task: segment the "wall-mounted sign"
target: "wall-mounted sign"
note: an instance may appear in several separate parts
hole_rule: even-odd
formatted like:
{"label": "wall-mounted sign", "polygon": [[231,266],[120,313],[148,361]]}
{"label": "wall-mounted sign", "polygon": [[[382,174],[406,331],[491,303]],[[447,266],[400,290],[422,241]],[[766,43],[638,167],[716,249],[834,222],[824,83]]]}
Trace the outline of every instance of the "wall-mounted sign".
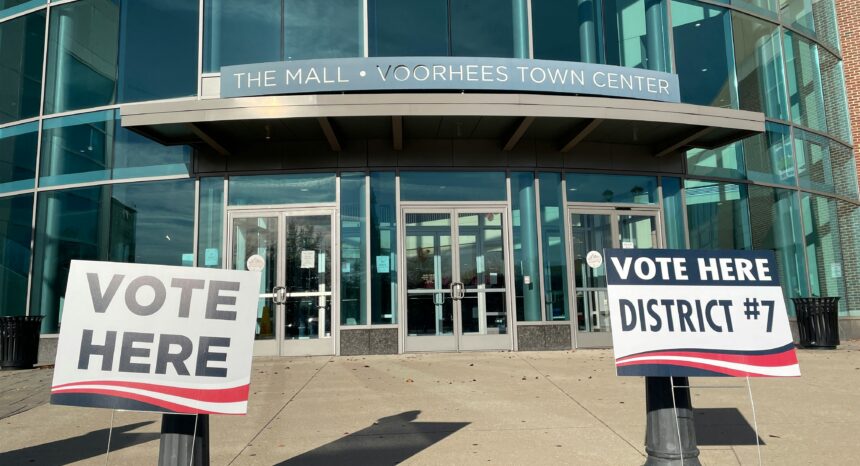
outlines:
{"label": "wall-mounted sign", "polygon": [[790,331],[785,303],[777,274],[778,268],[772,251],[718,251],[607,249],[604,255],[606,265],[609,306],[617,375],[650,376],[800,376],[800,371]]}
{"label": "wall-mounted sign", "polygon": [[265,267],[266,262],[262,255],[254,254],[247,259],[246,264],[246,268],[248,271],[257,272],[262,271]]}
{"label": "wall-mounted sign", "polygon": [[261,276],[259,272],[85,261],[72,261],[70,270],[51,392],[51,404],[146,411],[187,413],[246,414],[258,297]]}
{"label": "wall-mounted sign", "polygon": [[586,262],[589,267],[594,268],[599,268],[603,263],[603,258],[601,254],[595,250],[591,250],[586,256]]}
{"label": "wall-mounted sign", "polygon": [[303,60],[239,65],[221,67],[221,98],[270,95],[339,92],[384,91],[462,90],[574,94],[619,97],[671,102],[681,102],[677,75],[643,69],[573,62],[520,59],[453,57],[375,57],[337,59]]}

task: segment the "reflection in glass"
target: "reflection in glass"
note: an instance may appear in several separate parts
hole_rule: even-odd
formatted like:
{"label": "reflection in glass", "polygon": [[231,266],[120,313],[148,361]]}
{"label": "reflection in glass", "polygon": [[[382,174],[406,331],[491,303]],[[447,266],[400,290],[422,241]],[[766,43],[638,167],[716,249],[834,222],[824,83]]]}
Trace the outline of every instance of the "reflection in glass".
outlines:
{"label": "reflection in glass", "polygon": [[397,220],[396,207],[395,176],[394,172],[372,172],[370,176],[370,198],[371,208],[370,212],[371,280],[371,324],[393,324],[397,322]]}
{"label": "reflection in glass", "polygon": [[368,0],[369,56],[446,56],[450,54],[448,31],[448,0]]}
{"label": "reflection in glass", "polygon": [[566,177],[567,185],[567,201],[572,202],[599,202],[649,204],[655,204],[657,200],[657,178],[649,176],[613,175],[586,173],[568,173]]}
{"label": "reflection in glass", "polygon": [[790,31],[785,31],[784,37],[785,57],[787,73],[788,91],[791,120],[795,123],[823,132],[827,131],[823,93],[818,54],[818,46]]}
{"label": "reflection in glass", "polygon": [[534,174],[530,172],[514,172],[510,174],[512,219],[513,229],[514,285],[515,303],[518,321],[542,321],[541,308],[540,275],[540,267],[538,253],[539,241],[537,236],[535,182]]}
{"label": "reflection in glass", "polygon": [[[45,31],[45,11],[39,11],[24,16],[0,23],[0,45],[2,49],[0,56],[0,107],[0,124],[39,115],[41,92]],[[0,2],[0,9],[4,8],[4,2]],[[0,17],[4,16],[0,10]]]}
{"label": "reflection in glass", "polygon": [[591,0],[568,1],[564,0],[531,0],[532,13],[534,58],[539,59],[594,63],[602,63],[603,48],[599,46],[598,24],[600,17],[599,2]]}
{"label": "reflection in glass", "polygon": [[405,221],[405,243],[404,248],[406,268],[407,308],[407,335],[444,335],[453,333],[453,306],[450,294],[452,279],[451,214],[443,213],[436,214],[426,213],[407,213]]}
{"label": "reflection in glass", "polygon": [[684,209],[682,200],[681,179],[673,177],[662,177],[663,208],[664,224],[666,243],[665,247],[671,249],[687,249],[685,233]]}
{"label": "reflection in glass", "polygon": [[276,338],[276,305],[271,297],[258,299],[257,320],[255,330],[255,340],[271,340]]}
{"label": "reflection in glass", "polygon": [[200,201],[199,214],[197,267],[220,268],[222,263],[221,253],[222,243],[224,199],[223,193],[225,180],[221,177],[200,177],[199,191]]}
{"label": "reflection in glass", "polygon": [[619,241],[623,248],[648,249],[654,249],[659,247],[657,237],[656,222],[654,217],[650,216],[622,215],[618,215]]}
{"label": "reflection in glass", "polygon": [[[251,256],[258,255],[264,259],[264,266],[261,273],[260,294],[270,294],[277,283],[278,237],[278,217],[249,217],[247,218],[234,218],[233,224],[231,260],[233,270],[247,270],[247,261]],[[260,297],[257,318],[256,339],[271,339],[275,337],[274,321],[275,317],[275,309],[272,298]]]}
{"label": "reflection in glass", "polygon": [[687,168],[688,174],[699,176],[743,179],[745,177],[744,152],[740,143],[733,143],[713,150],[701,149],[692,149],[687,151]]}
{"label": "reflection in glass", "polygon": [[541,238],[546,314],[545,320],[569,320],[569,306],[567,298],[567,286],[565,246],[565,231],[562,214],[565,210],[565,206],[561,182],[561,175],[557,173],[544,172],[539,174],[539,185]]}
{"label": "reflection in glass", "polygon": [[843,297],[839,304],[841,312],[845,310],[845,286],[840,236],[837,204],[835,199],[805,193],[801,193],[801,197],[806,250],[806,256],[808,261],[809,283],[811,296],[838,296]]}
{"label": "reflection in glass", "polygon": [[401,201],[505,201],[507,198],[505,176],[505,172],[410,172],[400,172],[400,191]]}
{"label": "reflection in glass", "polygon": [[232,176],[229,181],[229,205],[233,206],[246,205],[262,205],[293,204],[335,202],[335,175],[331,173],[307,173],[303,174],[292,174]]}
{"label": "reflection in glass", "polygon": [[310,339],[327,338],[331,336],[331,315],[330,296],[307,296],[303,297],[288,297],[285,306],[285,331],[284,338],[288,340],[293,339]]}
{"label": "reflection in glass", "polygon": [[0,192],[9,192],[34,188],[34,183],[38,134],[38,122],[34,122],[0,129]]}
{"label": "reflection in glass", "polygon": [[33,194],[26,194],[17,196],[0,198],[0,290],[0,316],[7,316],[24,315],[26,310],[26,294],[30,262],[30,245],[32,234],[32,222]]}
{"label": "reflection in glass", "polygon": [[794,185],[796,181],[795,163],[792,151],[791,132],[788,126],[770,122],[766,122],[766,133],[745,139],[742,143],[743,151],[746,167],[747,177],[751,180],[790,185]]}
{"label": "reflection in glass", "polygon": [[330,336],[331,322],[331,291],[332,259],[331,255],[332,237],[331,216],[327,215],[286,216],[285,258],[286,291],[289,295],[285,309],[285,339],[323,338]]}
{"label": "reflection in glass", "polygon": [[782,54],[779,28],[774,24],[754,18],[750,15],[732,12],[732,26],[734,41],[734,52],[737,74],[737,82],[740,110],[762,111],[770,118],[788,119],[788,114],[785,91]]}
{"label": "reflection in glass", "polygon": [[605,0],[603,24],[606,50],[606,64],[663,71],[670,71],[671,65],[668,48],[666,0]]}
{"label": "reflection in glass", "polygon": [[749,209],[746,186],[744,185],[704,181],[686,180],[685,183],[690,249],[706,249],[710,250],[729,249],[746,250],[751,249],[751,236],[749,220]]}
{"label": "reflection in glass", "polygon": [[284,44],[283,60],[356,57],[363,55],[363,15],[362,0],[283,0],[282,12],[283,10]]}
{"label": "reflection in glass", "polygon": [[797,162],[798,177],[800,186],[820,191],[835,192],[834,175],[831,164],[830,147],[831,143],[829,139],[817,134],[795,129],[794,134],[794,141],[795,155]]}
{"label": "reflection in glass", "polygon": [[17,14],[19,13],[45,4],[48,0],[0,0],[0,19]]}
{"label": "reflection in glass", "polygon": [[737,108],[737,91],[734,85],[734,59],[724,51],[731,48],[731,16],[727,10],[695,2],[676,0],[672,2],[672,21],[677,72],[679,78],[682,101],[688,103],[729,108]]}
{"label": "reflection in glass", "polygon": [[465,286],[465,294],[460,303],[462,333],[497,334],[507,333],[506,278],[502,216],[500,212],[488,212],[484,213],[461,213],[458,217],[458,243],[459,281]]}
{"label": "reflection in glass", "polygon": [[366,302],[367,285],[366,262],[366,201],[365,176],[363,172],[341,174],[341,197],[340,264],[341,272],[340,305],[341,325],[365,325],[367,321]]}

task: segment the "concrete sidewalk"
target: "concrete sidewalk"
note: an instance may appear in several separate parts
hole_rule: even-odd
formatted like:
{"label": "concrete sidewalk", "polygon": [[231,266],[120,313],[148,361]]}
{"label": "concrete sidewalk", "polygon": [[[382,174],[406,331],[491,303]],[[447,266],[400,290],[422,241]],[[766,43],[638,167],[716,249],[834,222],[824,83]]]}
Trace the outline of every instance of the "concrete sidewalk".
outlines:
{"label": "concrete sidewalk", "polygon": [[[642,378],[616,378],[610,350],[582,350],[573,352],[422,354],[391,356],[284,358],[256,359],[254,364],[249,415],[211,417],[211,458],[215,465],[352,465],[401,463],[418,465],[477,464],[546,465],[575,464],[637,465],[644,462],[644,391]],[[849,342],[835,351],[799,351],[803,377],[795,379],[752,379],[763,464],[858,464],[860,454],[860,342]],[[147,465],[157,462],[160,415],[45,405],[50,381],[50,369],[0,373],[0,465],[49,464]],[[759,460],[746,381],[742,379],[692,378],[693,394],[702,463],[707,464],[758,464]],[[109,458],[105,456],[112,416],[113,428]]]}

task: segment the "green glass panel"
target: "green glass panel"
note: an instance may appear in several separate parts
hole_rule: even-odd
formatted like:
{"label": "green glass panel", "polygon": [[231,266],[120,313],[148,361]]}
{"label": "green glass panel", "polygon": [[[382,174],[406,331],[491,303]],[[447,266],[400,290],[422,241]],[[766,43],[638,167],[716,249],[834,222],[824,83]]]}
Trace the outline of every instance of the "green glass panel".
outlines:
{"label": "green glass panel", "polygon": [[199,210],[198,243],[197,267],[220,268],[223,264],[222,255],[223,222],[224,200],[224,179],[220,177],[205,177],[200,179],[199,186],[200,205]]}
{"label": "green glass panel", "polygon": [[47,0],[0,0],[0,19],[20,13],[25,11],[45,4]]}
{"label": "green glass panel", "polygon": [[371,293],[371,324],[397,324],[397,222],[395,172],[372,172],[370,176],[370,231],[371,263],[370,267],[371,275],[370,279]]}
{"label": "green glass panel", "polygon": [[503,201],[507,200],[505,174],[501,172],[400,172],[400,192],[401,200],[408,201]]}
{"label": "green glass panel", "polygon": [[699,176],[742,179],[745,177],[744,160],[744,153],[741,144],[736,143],[724,146],[714,150],[696,149],[689,150],[687,153],[687,173],[691,175]]}
{"label": "green glass panel", "polygon": [[118,102],[131,102],[197,95],[198,20],[198,0],[123,0],[121,10],[120,22]]}
{"label": "green glass panel", "polygon": [[366,197],[365,172],[342,173],[340,183],[340,243],[340,253],[341,279],[340,297],[341,325],[365,325],[367,321],[367,303],[366,294],[368,289],[367,284],[366,261]]}
{"label": "green glass panel", "polygon": [[750,180],[787,185],[796,185],[796,175],[794,159],[792,149],[790,127],[770,122],[765,122],[766,132],[746,139],[741,143],[747,176]]}
{"label": "green glass panel", "polygon": [[448,56],[450,50],[448,27],[448,0],[368,0],[369,56]]}
{"label": "green glass panel", "polygon": [[746,250],[751,249],[751,240],[749,206],[746,185],[692,180],[685,180],[685,187],[690,248],[713,250],[725,249]]}
{"label": "green glass panel", "polygon": [[335,175],[331,173],[310,173],[308,174],[286,174],[268,175],[234,176],[229,179],[229,205],[262,205],[297,204],[335,202]]}
{"label": "green glass panel", "polygon": [[566,177],[567,185],[567,201],[572,202],[599,202],[647,204],[657,204],[657,178],[652,176],[613,175],[584,173],[568,173]]}
{"label": "green glass panel", "polygon": [[38,11],[0,24],[0,84],[0,124],[39,115],[40,106],[45,32],[45,11]]}
{"label": "green glass panel", "polygon": [[825,112],[827,132],[839,140],[850,143],[852,139],[848,105],[847,101],[845,81],[843,73],[843,63],[835,56],[822,48],[819,48],[819,55],[821,70],[821,81]]}
{"label": "green glass panel", "polygon": [[[507,2],[501,3],[497,0],[450,0],[450,18],[451,56],[480,57],[516,57],[523,58],[528,57],[522,52],[527,52],[516,43],[526,37],[522,34],[527,32],[519,24],[515,24],[515,18],[524,19],[523,15],[515,15],[515,9],[508,6],[519,2]],[[514,33],[519,32],[519,37]],[[520,54],[515,53],[519,50]]]}
{"label": "green glass panel", "polygon": [[666,244],[666,248],[673,249],[686,249],[685,228],[681,184],[681,179],[673,177],[662,177],[662,184],[663,208],[664,217]]}
{"label": "green glass panel", "polygon": [[672,23],[675,48],[676,70],[679,78],[682,102],[688,103],[729,108],[737,108],[737,100],[734,75],[734,59],[731,54],[731,16],[727,10],[708,6],[700,3],[676,0],[672,2]]}
{"label": "green glass panel", "polygon": [[846,282],[846,287],[843,308],[850,317],[860,317],[860,287],[856,286],[857,277],[860,277],[860,261],[856,260],[860,255],[860,205],[837,200],[837,214],[839,221],[839,231],[841,240],[842,256],[848,259],[841,264],[842,270],[832,269],[831,273],[841,274]]}
{"label": "green glass panel", "polygon": [[283,0],[283,28],[284,60],[296,60],[300,59],[357,57],[363,55],[363,9],[361,0]]}
{"label": "green glass panel", "polygon": [[0,192],[9,192],[34,188],[34,183],[37,145],[38,141],[38,122],[33,122],[12,127],[0,128]]}
{"label": "green glass panel", "polygon": [[121,126],[118,112],[109,110],[44,120],[43,124],[39,186],[48,186],[116,179],[190,174],[191,149],[187,146],[164,146]]}
{"label": "green glass panel", "polygon": [[794,136],[794,146],[800,187],[821,191],[835,192],[834,179],[834,174],[831,163],[830,150],[830,140],[817,134],[795,129]]}
{"label": "green glass panel", "polygon": [[539,241],[537,233],[535,175],[530,172],[515,172],[510,174],[513,236],[515,302],[518,321],[542,321],[540,286]]}
{"label": "green glass panel", "polygon": [[840,302],[840,310],[845,310],[845,286],[842,251],[840,237],[837,203],[835,199],[805,193],[801,193],[806,253],[808,268],[810,292],[812,296],[838,296],[843,298]]}
{"label": "green glass panel", "polygon": [[737,12],[732,12],[732,22],[737,80],[737,89],[740,109],[760,112],[764,112],[766,116],[783,120],[788,119],[788,114],[780,35],[779,30],[774,24]]}
{"label": "green glass panel", "polygon": [[[731,0],[731,4],[754,12],[760,14],[775,18],[778,14],[779,10],[779,0]],[[719,0],[723,3],[729,3],[729,0]]]}
{"label": "green glass panel", "polygon": [[540,59],[596,63],[602,62],[602,47],[597,46],[600,42],[598,23],[600,16],[598,0],[531,0],[532,13],[534,58]]}
{"label": "green glass panel", "polygon": [[813,3],[821,0],[780,0],[780,16],[782,22],[796,28],[803,29],[809,32],[815,32],[815,23],[813,19]]}
{"label": "green glass panel", "polygon": [[662,71],[670,71],[671,64],[668,45],[668,24],[665,0],[605,0],[603,21],[606,63],[616,65]]}
{"label": "green glass panel", "polygon": [[785,56],[787,72],[788,91],[791,120],[795,123],[823,132],[828,130],[825,118],[825,109],[817,46],[796,34],[785,30]]}
{"label": "green glass panel", "polygon": [[32,224],[33,194],[28,194],[11,197],[0,198],[0,316],[7,316],[24,315],[26,311],[26,294],[30,262],[30,246],[32,235]]}
{"label": "green glass panel", "polygon": [[120,20],[120,0],[82,0],[57,6],[51,9],[44,105],[45,114],[113,104],[116,100],[116,95],[118,68],[117,64]]}
{"label": "green glass panel", "polygon": [[541,238],[541,243],[543,263],[544,297],[546,312],[546,320],[569,320],[569,312],[567,274],[567,264],[565,252],[565,234],[563,214],[565,210],[560,173],[539,173],[538,178],[539,182]]}
{"label": "green glass panel", "polygon": [[32,288],[31,293],[31,314],[44,316],[42,330],[46,333],[57,333],[62,317],[62,310],[70,262],[75,259],[170,265],[190,265],[193,261],[195,185],[194,180],[178,180],[127,184],[45,192],[40,195],[38,201]]}

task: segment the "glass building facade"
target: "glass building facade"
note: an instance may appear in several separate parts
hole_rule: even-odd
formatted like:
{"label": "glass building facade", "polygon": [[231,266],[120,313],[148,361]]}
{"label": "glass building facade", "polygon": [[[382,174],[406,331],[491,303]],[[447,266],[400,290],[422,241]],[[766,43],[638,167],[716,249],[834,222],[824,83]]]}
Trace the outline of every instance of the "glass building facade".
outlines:
{"label": "glass building facade", "polygon": [[[604,247],[762,249],[775,251],[786,297],[840,296],[840,318],[860,318],[860,292],[850,277],[860,277],[860,205],[833,0],[46,0],[0,2],[0,315],[43,315],[43,334],[56,334],[62,324],[65,284],[71,260],[107,261],[242,269],[249,255],[262,254],[267,261],[258,310],[257,337],[264,354],[346,353],[528,348],[524,335],[536,335],[551,347],[584,347],[603,343],[599,336],[608,330],[604,271],[583,265],[587,251]],[[166,144],[122,125],[123,108],[141,103],[195,101],[211,97],[206,84],[218,79],[221,66],[290,60],[361,57],[464,57],[558,60],[654,70],[678,74],[682,104],[763,113],[765,132],[713,149],[689,149],[669,168],[645,156],[645,162],[613,165],[522,163],[481,153],[474,144],[474,163],[441,170],[430,158],[451,157],[449,147],[468,152],[473,142],[483,140],[481,116],[462,118],[450,124],[428,117],[399,122],[414,150],[400,154],[373,144],[377,134],[389,135],[369,122],[360,131],[347,132],[341,154],[352,154],[351,135],[367,154],[389,161],[370,164],[370,155],[346,162],[327,163],[328,152],[311,143],[284,145],[278,156],[253,156],[259,146],[248,144],[219,159],[194,142]],[[273,121],[263,127],[273,144],[284,134],[317,134],[302,124]],[[222,128],[227,134],[245,131],[240,120]],[[601,157],[574,147],[572,157]],[[395,338],[395,347],[375,344],[377,338]],[[540,133],[529,144],[542,145]]]}

